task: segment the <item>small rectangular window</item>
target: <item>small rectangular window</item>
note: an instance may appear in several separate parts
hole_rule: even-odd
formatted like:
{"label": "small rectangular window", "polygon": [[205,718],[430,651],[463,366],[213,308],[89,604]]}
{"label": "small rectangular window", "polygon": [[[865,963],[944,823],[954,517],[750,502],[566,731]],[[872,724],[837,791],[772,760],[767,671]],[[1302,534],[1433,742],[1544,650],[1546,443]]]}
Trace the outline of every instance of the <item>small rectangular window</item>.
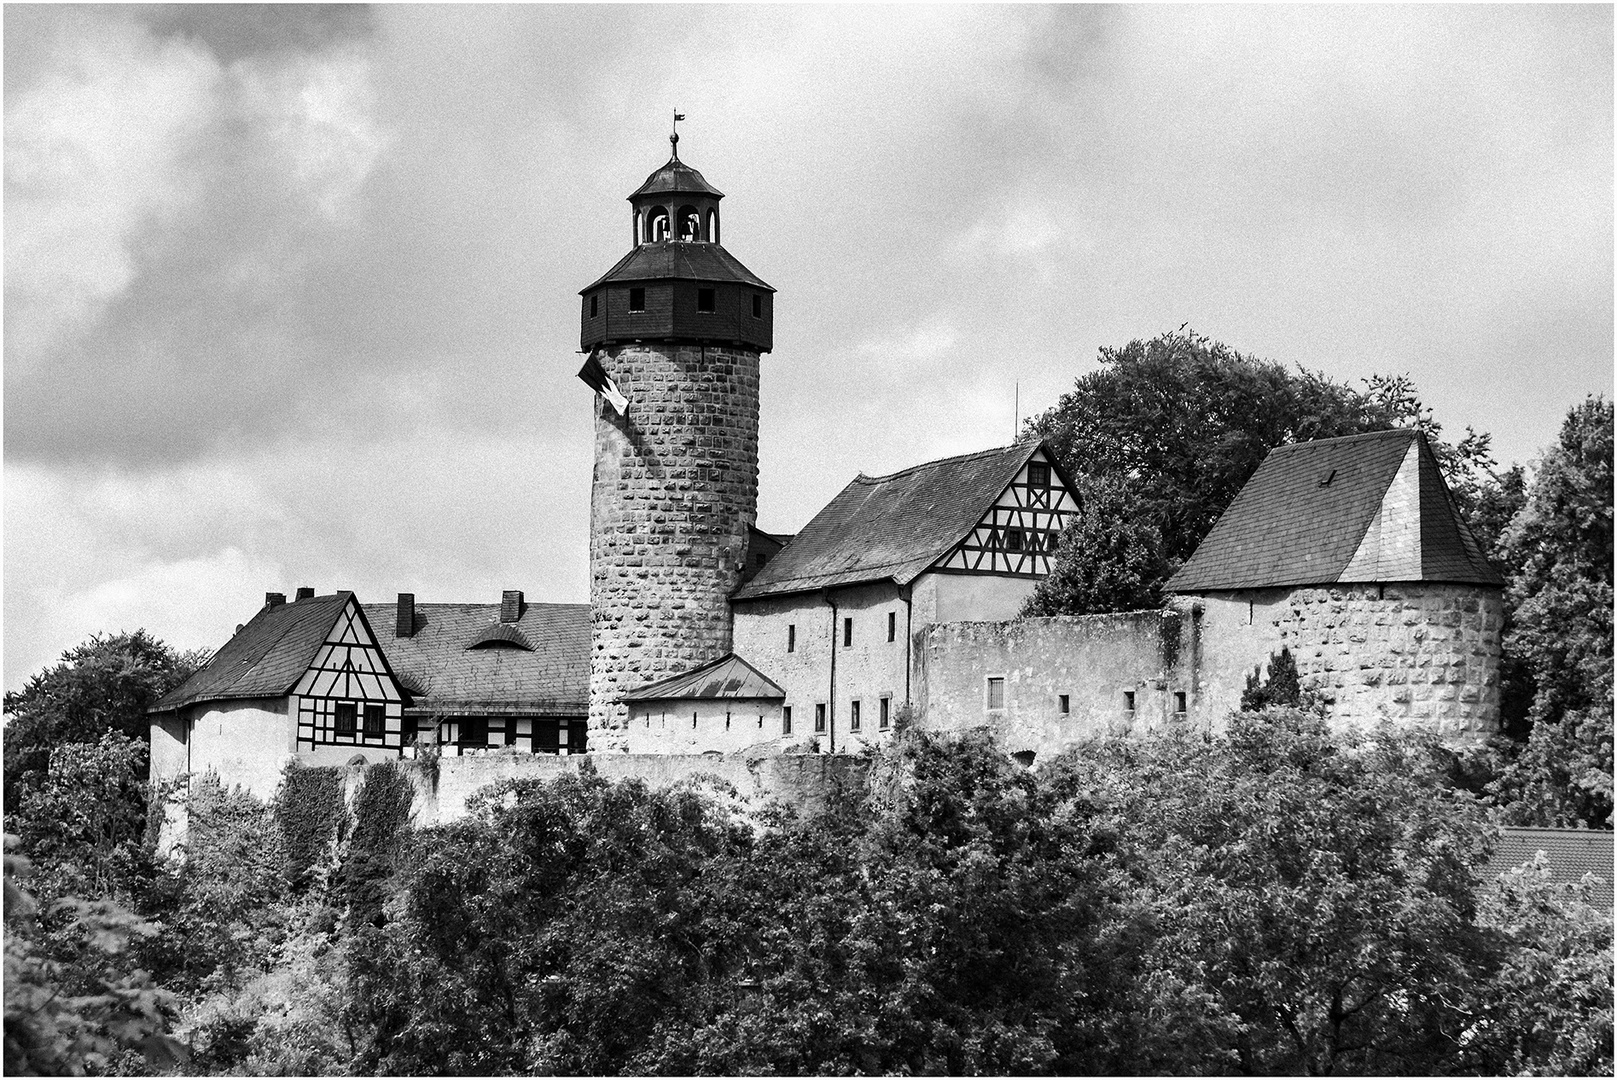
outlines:
{"label": "small rectangular window", "polygon": [[987,682],[987,710],[1000,710],[1004,708],[1004,685],[1005,681],[1003,677],[988,677]]}
{"label": "small rectangular window", "polygon": [[597,317],[598,311],[598,293],[590,297],[589,313],[591,318]]}
{"label": "small rectangular window", "polygon": [[1187,698],[1185,692],[1175,692],[1174,695],[1176,713],[1182,714],[1187,711]]}
{"label": "small rectangular window", "polygon": [[1059,712],[1064,715],[1070,714],[1070,699],[1068,694],[1063,694],[1058,696]]}
{"label": "small rectangular window", "polygon": [[762,295],[754,293],[752,297],[752,317],[757,318],[762,318]]}
{"label": "small rectangular window", "polygon": [[1124,696],[1125,706],[1126,710],[1131,712],[1135,710],[1135,691],[1125,691]]}
{"label": "small rectangular window", "polygon": [[699,288],[697,295],[697,310],[701,312],[715,312],[715,290],[711,288]]}
{"label": "small rectangular window", "polygon": [[1030,462],[1028,469],[1028,484],[1033,487],[1048,487],[1050,483],[1050,469],[1048,463],[1038,462]]}
{"label": "small rectangular window", "polygon": [[337,702],[334,711],[335,734],[351,736],[355,733],[358,712],[358,707],[356,703],[350,702]]}
{"label": "small rectangular window", "polygon": [[644,312],[646,308],[645,297],[645,289],[642,287],[634,287],[629,290],[629,312]]}
{"label": "small rectangular window", "polygon": [[1049,552],[1055,552],[1059,546],[1060,536],[1059,532],[1052,531],[1046,534],[1046,550]]}
{"label": "small rectangular window", "polygon": [[788,627],[786,650],[789,653],[795,652],[795,642],[796,632],[795,624],[789,624]]}
{"label": "small rectangular window", "polygon": [[1022,551],[1024,538],[1022,530],[1018,529],[1008,529],[1006,532],[1006,547],[1009,552],[1018,552]]}
{"label": "small rectangular window", "polygon": [[890,727],[891,719],[891,697],[882,697],[879,702],[879,729],[886,730]]}
{"label": "small rectangular window", "polygon": [[386,706],[382,704],[368,703],[364,707],[364,735],[368,738],[383,738],[385,731]]}
{"label": "small rectangular window", "polygon": [[896,612],[889,612],[887,619],[887,639],[890,643],[896,640]]}
{"label": "small rectangular window", "polygon": [[855,698],[850,705],[850,730],[856,732],[861,731],[861,702]]}
{"label": "small rectangular window", "polygon": [[792,706],[784,706],[782,714],[782,736],[790,736],[792,733]]}
{"label": "small rectangular window", "polygon": [[822,734],[826,732],[826,705],[823,703],[817,703],[815,707],[815,712],[814,729],[816,734]]}
{"label": "small rectangular window", "polygon": [[843,647],[850,647],[852,643],[853,631],[853,621],[851,617],[844,618],[843,637]]}

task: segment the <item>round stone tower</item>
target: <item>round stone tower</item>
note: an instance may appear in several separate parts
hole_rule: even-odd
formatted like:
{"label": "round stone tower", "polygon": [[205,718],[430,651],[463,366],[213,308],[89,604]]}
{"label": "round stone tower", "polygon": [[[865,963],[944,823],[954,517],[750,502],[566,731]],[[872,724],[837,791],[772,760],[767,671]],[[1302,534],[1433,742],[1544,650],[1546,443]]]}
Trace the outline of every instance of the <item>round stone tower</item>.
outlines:
{"label": "round stone tower", "polygon": [[611,270],[582,291],[582,348],[591,354],[580,376],[600,391],[594,400],[595,442],[590,544],[592,616],[589,745],[600,750],[621,749],[627,708],[618,701],[623,693],[714,660],[730,650],[732,625],[728,598],[738,585],[756,512],[760,356],[772,349],[772,289],[720,246],[720,192],[678,157],[676,132],[671,158],[631,195],[634,246]]}

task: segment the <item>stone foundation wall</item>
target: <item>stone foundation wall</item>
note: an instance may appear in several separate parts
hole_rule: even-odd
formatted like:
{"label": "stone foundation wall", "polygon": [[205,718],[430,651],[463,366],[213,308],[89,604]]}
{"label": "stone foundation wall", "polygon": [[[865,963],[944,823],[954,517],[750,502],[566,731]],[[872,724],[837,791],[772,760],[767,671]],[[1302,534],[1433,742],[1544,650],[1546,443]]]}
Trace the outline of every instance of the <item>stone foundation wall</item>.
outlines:
{"label": "stone foundation wall", "polygon": [[760,354],[747,349],[656,343],[612,347],[599,354],[600,362],[631,403],[623,418],[597,397],[595,405],[596,436],[590,538],[592,626],[589,723],[591,748],[608,751],[625,749],[626,708],[614,702],[620,694],[718,658],[731,649],[731,615],[727,596],[735,589],[756,514]]}

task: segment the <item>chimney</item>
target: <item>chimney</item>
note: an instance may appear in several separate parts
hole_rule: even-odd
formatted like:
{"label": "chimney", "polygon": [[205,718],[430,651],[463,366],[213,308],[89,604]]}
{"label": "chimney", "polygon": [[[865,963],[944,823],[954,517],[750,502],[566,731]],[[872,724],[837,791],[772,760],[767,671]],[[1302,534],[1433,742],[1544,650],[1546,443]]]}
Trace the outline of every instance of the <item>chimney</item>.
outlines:
{"label": "chimney", "polygon": [[500,619],[500,623],[514,623],[519,621],[522,616],[524,607],[524,599],[523,592],[519,590],[508,590],[503,592],[502,597]]}
{"label": "chimney", "polygon": [[397,599],[395,636],[399,638],[409,638],[413,636],[414,628],[414,593],[399,593]]}
{"label": "chimney", "polygon": [[265,608],[273,608],[284,604],[286,599],[284,593],[274,592],[267,592],[265,599]]}
{"label": "chimney", "polygon": [[313,598],[315,594],[315,590],[311,587],[305,586],[303,587],[298,587],[296,591],[295,601],[300,601]]}

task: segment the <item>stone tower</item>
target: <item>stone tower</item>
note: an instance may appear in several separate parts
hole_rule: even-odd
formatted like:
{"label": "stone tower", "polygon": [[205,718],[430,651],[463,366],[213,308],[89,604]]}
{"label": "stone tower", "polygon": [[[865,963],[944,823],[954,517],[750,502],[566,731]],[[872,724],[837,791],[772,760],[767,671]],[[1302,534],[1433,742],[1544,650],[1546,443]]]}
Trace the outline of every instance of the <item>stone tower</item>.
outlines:
{"label": "stone tower", "polygon": [[631,195],[634,246],[612,269],[582,291],[581,347],[591,354],[580,377],[607,390],[594,398],[595,446],[590,539],[591,597],[590,746],[602,750],[622,748],[626,708],[617,701],[622,693],[713,660],[731,650],[730,595],[738,585],[756,512],[760,356],[772,348],[773,290],[720,246],[720,192],[678,157],[676,132],[671,158]]}

